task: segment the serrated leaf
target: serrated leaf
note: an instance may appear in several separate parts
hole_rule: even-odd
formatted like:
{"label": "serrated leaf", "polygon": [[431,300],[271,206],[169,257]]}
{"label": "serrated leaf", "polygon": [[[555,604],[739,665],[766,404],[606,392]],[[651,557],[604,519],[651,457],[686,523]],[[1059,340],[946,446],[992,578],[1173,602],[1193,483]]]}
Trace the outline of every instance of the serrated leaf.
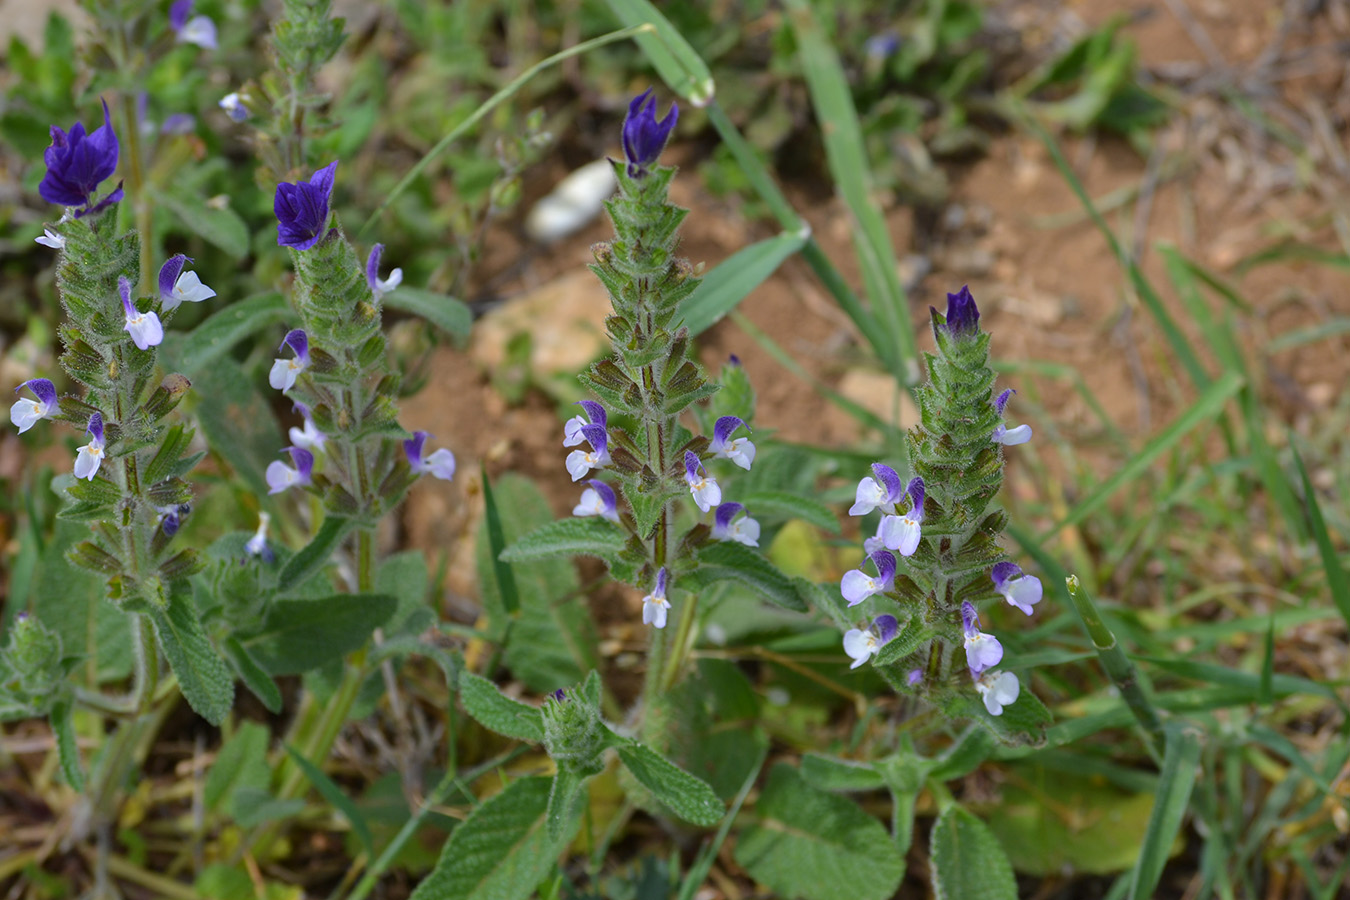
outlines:
{"label": "serrated leaf", "polygon": [[79,793],[84,790],[84,775],[77,744],[72,715],[73,707],[71,700],[63,698],[53,703],[50,712],[50,722],[57,740],[58,756],[62,772],[68,784]]}
{"label": "serrated leaf", "polygon": [[317,573],[325,564],[344,539],[356,527],[354,520],[338,516],[329,515],[323,522],[313,539],[288,561],[282,570],[277,583],[278,592],[283,593],[299,585]]}
{"label": "serrated leaf", "polygon": [[405,286],[401,286],[382,298],[385,306],[411,313],[420,317],[444,331],[458,337],[467,337],[471,329],[473,318],[472,312],[466,304],[451,296]]}
{"label": "serrated leaf", "polygon": [[543,720],[540,710],[504,696],[491,681],[466,671],[461,673],[459,685],[460,698],[467,712],[481,725],[501,735],[533,743],[542,743],[544,734]]}
{"label": "serrated leaf", "polygon": [[172,345],[174,366],[191,375],[210,367],[227,354],[237,343],[287,319],[292,313],[281,293],[269,292],[233,303],[216,312],[195,326],[189,334]]}
{"label": "serrated leaf", "polygon": [[284,749],[305,776],[325,800],[339,811],[348,821],[366,853],[367,859],[374,859],[374,847],[372,835],[365,818],[353,802],[332,779],[317,766],[288,744],[283,744]]}
{"label": "serrated leaf", "polygon": [[725,811],[724,805],[709,785],[680,768],[647,746],[632,742],[618,744],[619,757],[628,770],[663,804],[682,819],[709,828],[718,823]]}
{"label": "serrated leaf", "polygon": [[626,533],[614,524],[599,517],[574,517],[550,522],[511,543],[500,556],[503,561],[512,563],[563,556],[587,555],[607,559],[615,557],[623,549]]}
{"label": "serrated leaf", "polygon": [[545,777],[528,777],[516,781],[477,808],[453,833],[444,846],[435,868],[414,890],[410,900],[527,900],[552,869],[564,842],[549,840],[544,820],[554,779]]}
{"label": "serrated leaf", "polygon": [[777,897],[811,900],[886,900],[894,895],[904,873],[904,860],[897,853],[884,827],[849,799],[812,788],[791,766],[782,763],[774,767],[756,805],[757,823],[743,831],[733,856],[754,879],[768,886]]}
{"label": "serrated leaf", "polygon": [[836,759],[812,753],[804,755],[801,761],[801,775],[811,786],[828,791],[866,791],[875,790],[885,786],[884,778],[869,764],[852,760]]}
{"label": "serrated leaf", "polygon": [[261,631],[246,638],[242,645],[266,672],[274,676],[303,673],[340,659],[364,645],[375,629],[389,620],[398,605],[394,597],[383,594],[336,594],[318,599],[283,598],[274,602],[269,609]]}
{"label": "serrated leaf", "polygon": [[180,689],[194,710],[214,725],[220,725],[232,707],[234,691],[234,678],[222,659],[211,644],[199,621],[188,591],[170,591],[168,609],[152,607],[149,613],[160,645],[178,680]]}
{"label": "serrated leaf", "polygon": [[229,811],[234,814],[231,808],[222,804],[242,790],[248,788],[265,791],[270,780],[271,770],[266,757],[270,734],[266,726],[247,720],[241,720],[237,729],[223,744],[207,774],[203,790],[203,803],[207,811]]}
{"label": "serrated leaf", "polygon": [[1017,887],[1012,868],[997,839],[985,824],[963,808],[953,805],[940,815],[933,827],[931,838],[934,888],[937,900],[1017,900]]}
{"label": "serrated leaf", "polygon": [[271,712],[275,714],[282,712],[283,699],[279,688],[269,675],[248,652],[235,636],[231,635],[225,639],[222,648],[227,659],[240,679],[252,694]]}
{"label": "serrated leaf", "polygon": [[807,612],[807,605],[791,578],[754,550],[736,542],[721,541],[704,548],[698,554],[699,567],[680,579],[698,586],[706,586],[725,581],[733,581],[749,587],[777,606],[796,612]]}
{"label": "serrated leaf", "polygon": [[784,491],[758,491],[747,494],[741,500],[751,515],[758,517],[765,512],[789,519],[799,519],[835,534],[839,534],[841,529],[838,519],[828,507],[814,500]]}

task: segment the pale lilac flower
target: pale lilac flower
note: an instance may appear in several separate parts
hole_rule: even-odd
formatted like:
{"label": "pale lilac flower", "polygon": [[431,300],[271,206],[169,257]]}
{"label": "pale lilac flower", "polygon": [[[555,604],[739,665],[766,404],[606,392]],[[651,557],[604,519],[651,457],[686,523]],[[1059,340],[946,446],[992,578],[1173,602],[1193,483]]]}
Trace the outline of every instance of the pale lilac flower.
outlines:
{"label": "pale lilac flower", "polygon": [[897,567],[895,557],[889,552],[883,550],[869,553],[868,557],[880,573],[875,577],[867,575],[861,568],[847,572],[841,580],[841,592],[850,607],[858,605],[873,595],[887,592],[892,589]]}
{"label": "pale lilac flower", "polygon": [[105,456],[104,428],[101,413],[96,412],[91,415],[87,428],[90,439],[89,443],[79,448],[73,469],[73,476],[91,481],[95,478]]}
{"label": "pale lilac flower", "polygon": [[245,550],[251,556],[259,557],[270,564],[276,557],[268,544],[267,538],[270,516],[267,512],[259,512],[259,524],[254,536],[245,543]]}
{"label": "pale lilac flower", "polygon": [[366,273],[368,284],[377,300],[395,289],[401,284],[403,276],[401,268],[394,268],[387,279],[379,279],[379,268],[384,246],[385,245],[376,243],[372,249],[367,260]]}
{"label": "pale lilac flower", "polygon": [[589,423],[576,425],[576,418],[568,422],[565,428],[565,443],[570,440],[573,445],[585,439],[591,446],[590,451],[576,450],[569,453],[565,461],[565,466],[574,482],[586,476],[591,470],[604,468],[612,462],[608,450],[608,436],[606,426],[606,417],[602,406],[594,401],[579,401],[593,420]]}
{"label": "pale lilac flower", "polygon": [[911,509],[903,515],[893,515],[884,517],[879,527],[879,534],[885,548],[898,551],[903,558],[915,554],[921,538],[921,526],[925,494],[925,487],[922,477],[915,477],[909,482],[906,491],[911,501]]}
{"label": "pale lilac flower", "polygon": [[996,665],[1002,660],[1004,652],[1000,642],[992,635],[982,632],[979,627],[980,623],[978,613],[972,603],[965,601],[962,605],[962,615],[964,634],[964,644],[969,669],[976,675]]}
{"label": "pale lilac flower", "polygon": [[176,34],[176,42],[193,44],[206,49],[218,49],[216,26],[210,18],[204,15],[189,18],[195,0],[176,0],[170,8],[169,19],[171,28]]}
{"label": "pale lilac flower", "polygon": [[873,463],[872,468],[875,477],[865,477],[859,482],[855,494],[855,502],[849,510],[849,515],[863,516],[878,508],[884,512],[893,515],[896,511],[896,502],[901,498],[903,485],[899,476],[892,468],[880,463]]}
{"label": "pale lilac flower", "polygon": [[617,508],[616,494],[610,486],[597,479],[591,479],[587,482],[588,487],[584,490],[577,505],[573,508],[573,515],[579,517],[598,516],[618,524],[620,520]]}
{"label": "pale lilac flower", "polygon": [[994,583],[995,590],[1005,598],[1009,604],[1019,609],[1027,615],[1031,615],[1033,611],[1032,607],[1042,599],[1043,591],[1041,582],[1036,576],[1024,575],[1017,565],[1007,561],[996,564],[992,569],[991,576]]}
{"label": "pale lilac flower", "polygon": [[35,378],[24,382],[14,389],[17,394],[27,386],[37,399],[20,398],[11,406],[10,415],[11,422],[18,427],[18,433],[22,434],[31,428],[38,421],[45,418],[51,418],[60,411],[58,398],[53,382],[44,378]]}
{"label": "pale lilac flower", "polygon": [[879,521],[875,535],[864,540],[863,548],[866,554],[886,549],[883,537],[883,533],[886,526],[886,520],[890,517],[883,516]]}
{"label": "pale lilac flower", "polygon": [[231,120],[237,123],[245,121],[249,116],[249,111],[240,93],[232,92],[218,101],[218,106],[225,111]]}
{"label": "pale lilac flower", "polygon": [[854,660],[849,668],[855,669],[861,666],[898,634],[898,620],[892,615],[882,615],[877,617],[867,630],[851,629],[844,634],[843,643],[846,654]]}
{"label": "pale lilac flower", "polygon": [[124,307],[126,318],[124,330],[128,332],[136,346],[143,351],[150,347],[159,345],[163,339],[164,333],[162,325],[156,313],[152,311],[140,312],[132,302],[130,283],[126,276],[119,276],[119,290]]}
{"label": "pale lilac flower", "polygon": [[711,535],[716,540],[737,542],[750,547],[759,547],[758,541],[761,531],[759,523],[747,514],[741,518],[735,518],[746,509],[742,504],[735,502],[727,502],[719,505],[716,510]]}
{"label": "pale lilac flower", "polygon": [[686,480],[691,492],[694,501],[701,511],[706,513],[712,507],[721,502],[721,490],[715,479],[707,475],[697,455],[692,451],[686,451],[685,456]]}
{"label": "pale lilac flower", "polygon": [[311,484],[314,461],[314,456],[309,451],[295,447],[289,447],[282,451],[290,454],[294,467],[290,467],[279,461],[274,461],[269,464],[265,472],[265,476],[269,489],[269,494],[281,493],[294,486],[303,486]]}
{"label": "pale lilac flower", "polygon": [[326,435],[317,429],[308,407],[301,403],[294,403],[293,410],[303,416],[303,428],[291,426],[288,432],[292,445],[313,452],[323,452],[326,441]]}
{"label": "pale lilac flower", "polygon": [[657,573],[655,587],[651,593],[643,597],[643,624],[649,624],[659,629],[664,628],[667,621],[667,613],[671,605],[666,598],[667,581],[668,577],[666,567],[661,567]]}
{"label": "pale lilac flower", "polygon": [[423,450],[425,442],[430,435],[425,431],[414,431],[413,437],[403,442],[406,456],[413,471],[419,474],[428,473],[441,480],[452,480],[456,469],[456,461],[452,451],[442,447],[423,459]]}
{"label": "pale lilac flower", "polygon": [[[991,435],[991,441],[1008,446],[1022,444],[1030,440],[1032,436],[1032,430],[1029,425],[1023,424],[1010,429],[1000,423]],[[1010,388],[1000,393],[995,402],[995,407],[998,414],[1002,417],[1010,396],[1016,392]]]}
{"label": "pale lilac flower", "polygon": [[607,428],[607,414],[602,404],[591,400],[580,400],[576,405],[583,406],[586,416],[576,416],[566,422],[564,426],[564,447],[578,446],[586,437],[581,430],[588,424],[596,425],[603,429]]}
{"label": "pale lilac flower", "polygon": [[741,418],[734,416],[722,416],[716,422],[714,428],[714,436],[709,446],[713,458],[727,458],[745,470],[749,470],[756,454],[755,445],[747,438],[739,438],[728,440],[738,427],[749,428]]}
{"label": "pale lilac flower", "polygon": [[982,699],[987,710],[993,716],[1001,715],[1005,707],[1015,702],[1020,693],[1020,684],[1016,675],[1010,672],[1003,672],[989,670],[977,675],[972,673],[975,680],[975,686]]}
{"label": "pale lilac flower", "polygon": [[48,228],[44,227],[44,235],[34,239],[39,244],[50,248],[59,250],[64,248],[66,244],[66,239],[60,234]]}
{"label": "pale lilac flower", "polygon": [[196,120],[193,115],[186,113],[176,113],[167,117],[160,127],[160,134],[168,136],[178,136],[190,134],[195,130]]}
{"label": "pale lilac flower", "polygon": [[293,387],[298,377],[310,364],[307,333],[300,329],[292,329],[285,337],[279,349],[289,346],[295,354],[292,359],[276,358],[269,374],[269,383],[273,388],[285,392]]}
{"label": "pale lilac flower", "polygon": [[907,675],[907,682],[909,686],[916,687],[922,683],[923,679],[923,670],[918,668],[917,668],[910,671]]}
{"label": "pale lilac flower", "polygon": [[197,303],[218,295],[214,290],[203,284],[196,272],[183,272],[185,264],[193,260],[182,254],[177,254],[169,259],[162,267],[159,273],[158,281],[163,311],[168,312],[185,302]]}

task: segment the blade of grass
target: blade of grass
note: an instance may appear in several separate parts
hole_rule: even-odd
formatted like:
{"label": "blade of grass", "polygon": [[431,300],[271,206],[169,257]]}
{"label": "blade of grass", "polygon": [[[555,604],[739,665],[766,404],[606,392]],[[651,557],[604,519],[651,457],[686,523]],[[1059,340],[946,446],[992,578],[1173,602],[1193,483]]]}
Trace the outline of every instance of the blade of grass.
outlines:
{"label": "blade of grass", "polygon": [[680,312],[691,336],[696,336],[728,314],[747,296],[775,271],[785,260],[803,247],[808,236],[806,228],[803,232],[785,233],[743,248],[711,270],[693,294],[682,303]]}
{"label": "blade of grass", "polygon": [[766,759],[768,749],[766,744],[760,753],[758,762],[740,788],[712,841],[703,848],[695,859],[683,881],[677,900],[692,900],[698,889],[702,884],[727,837],[734,822],[756,781]]}
{"label": "blade of grass", "polygon": [[1201,750],[1200,733],[1181,722],[1171,722],[1166,726],[1165,737],[1166,749],[1156,798],[1134,873],[1129,896],[1132,900],[1147,900],[1152,897],[1183,821],[1197,776]]}
{"label": "blade of grass", "polygon": [[872,193],[870,170],[861,130],[849,85],[838,55],[824,33],[807,0],[786,0],[786,5],[825,150],[829,168],[837,188],[855,221],[854,242],[869,302],[893,351],[881,357],[904,386],[913,386],[919,379],[918,352],[889,230]]}
{"label": "blade of grass", "polygon": [[1308,522],[1318,547],[1332,600],[1346,621],[1350,624],[1350,582],[1335,550],[1317,499],[1316,494],[1291,433],[1290,446],[1303,488]]}
{"label": "blade of grass", "polygon": [[628,28],[650,27],[650,31],[639,31],[635,36],[636,41],[668,87],[696,107],[704,107],[713,99],[715,91],[713,78],[706,63],[677,30],[654,5],[646,0],[606,0],[611,12]]}
{"label": "blade of grass", "polygon": [[505,548],[504,531],[500,515],[486,470],[484,470],[481,477],[485,506],[486,524],[494,570],[501,596],[503,606],[508,616],[514,618],[519,608],[519,596],[512,566],[501,560],[500,556]]}
{"label": "blade of grass", "polygon": [[325,800],[346,818],[365,852],[365,860],[371,860],[374,855],[373,838],[365,818],[355,804],[327,774],[288,744],[283,742],[283,748]]}

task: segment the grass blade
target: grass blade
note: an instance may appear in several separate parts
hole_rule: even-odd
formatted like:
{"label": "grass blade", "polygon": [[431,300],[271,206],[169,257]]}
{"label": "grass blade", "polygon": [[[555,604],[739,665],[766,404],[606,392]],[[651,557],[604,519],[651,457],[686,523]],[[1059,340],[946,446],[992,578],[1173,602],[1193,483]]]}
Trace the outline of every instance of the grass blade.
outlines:
{"label": "grass blade", "polygon": [[328,803],[339,811],[347,819],[366,854],[366,860],[374,858],[373,837],[363,815],[354,803],[328,775],[288,744],[283,743],[284,748],[289,756]]}
{"label": "grass blade", "polygon": [[743,248],[711,270],[693,294],[684,301],[680,311],[691,336],[697,336],[730,312],[776,270],[787,258],[801,249],[807,240],[807,228],[795,233],[785,233]]}
{"label": "grass blade", "polygon": [[485,505],[485,518],[494,570],[500,591],[503,608],[509,616],[514,616],[519,608],[519,595],[512,566],[500,558],[506,547],[506,543],[501,518],[486,471],[482,471],[482,483]]}
{"label": "grass blade", "polygon": [[704,107],[713,99],[715,91],[713,78],[706,63],[677,30],[654,5],[646,0],[606,0],[609,8],[625,27],[638,29],[635,39],[664,82],[675,92],[696,107]]}
{"label": "grass blade", "polygon": [[1318,546],[1332,600],[1346,621],[1350,624],[1350,582],[1335,550],[1311,482],[1302,459],[1295,446],[1291,435],[1290,445],[1303,488],[1308,523]]}
{"label": "grass blade", "polygon": [[1137,862],[1129,896],[1133,900],[1147,900],[1152,897],[1183,821],[1197,776],[1201,747],[1200,734],[1177,720],[1168,724],[1165,731],[1165,754],[1155,803]]}

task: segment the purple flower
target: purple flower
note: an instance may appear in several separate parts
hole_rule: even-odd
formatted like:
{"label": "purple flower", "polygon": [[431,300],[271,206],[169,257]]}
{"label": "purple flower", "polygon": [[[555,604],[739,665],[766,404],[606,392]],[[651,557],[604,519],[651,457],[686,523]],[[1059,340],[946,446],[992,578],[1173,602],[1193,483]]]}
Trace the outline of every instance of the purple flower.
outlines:
{"label": "purple flower", "polygon": [[279,349],[289,346],[295,354],[292,359],[276,358],[269,374],[269,383],[273,388],[285,392],[293,387],[298,377],[310,364],[307,333],[300,329],[292,329],[285,337]]}
{"label": "purple flower", "polygon": [[237,123],[245,121],[249,116],[249,111],[240,93],[232,92],[218,101],[218,106],[225,111],[231,120]]}
{"label": "purple flower", "polygon": [[672,102],[670,109],[665,118],[658,122],[656,118],[656,101],[651,88],[632,100],[622,128],[622,141],[628,165],[627,169],[629,177],[640,177],[656,162],[678,120],[678,105]]}
{"label": "purple flower", "polygon": [[907,681],[908,685],[915,687],[922,683],[923,679],[923,670],[917,668],[910,671],[907,675]]}
{"label": "purple flower", "polygon": [[874,35],[867,39],[864,45],[864,53],[870,60],[881,61],[894,54],[900,48],[900,38],[893,32],[887,32]]}
{"label": "purple flower", "polygon": [[1005,598],[1009,604],[1021,610],[1027,615],[1031,615],[1033,611],[1032,607],[1042,599],[1043,591],[1041,582],[1036,576],[1024,575],[1017,565],[1007,561],[996,564],[992,569],[991,576],[994,583],[995,590]]}
{"label": "purple flower", "polygon": [[52,417],[60,411],[58,397],[52,381],[44,378],[36,378],[25,381],[15,388],[16,394],[26,387],[36,396],[36,401],[21,397],[11,406],[10,415],[11,422],[18,427],[18,433],[23,434],[41,419]]}
{"label": "purple flower", "polygon": [[978,333],[979,312],[974,299],[966,285],[955,294],[948,293],[948,304],[946,314],[939,323],[936,310],[933,310],[935,327],[942,327],[953,337],[971,336]]}
{"label": "purple flower", "polygon": [[585,421],[579,416],[568,421],[564,428],[564,446],[575,446],[584,440],[591,445],[591,451],[574,450],[566,457],[565,466],[573,481],[578,481],[592,470],[607,467],[611,461],[608,451],[607,416],[603,406],[596,401],[584,400],[579,401],[591,421]]}
{"label": "purple flower", "polygon": [[191,505],[185,503],[156,508],[158,513],[158,520],[166,537],[173,537],[181,526],[181,522],[191,511]]}
{"label": "purple flower", "polygon": [[898,621],[893,615],[882,615],[877,617],[867,630],[853,629],[846,632],[843,639],[843,644],[846,654],[854,660],[849,668],[855,669],[861,666],[883,646],[895,637],[898,632]]}
{"label": "purple flower", "polygon": [[990,670],[979,674],[972,672],[976,689],[980,695],[988,712],[995,717],[1001,715],[1005,707],[1015,702],[1020,693],[1020,682],[1014,673]]}
{"label": "purple flower", "polygon": [[254,536],[245,543],[245,550],[251,556],[259,557],[270,564],[276,557],[267,542],[267,538],[270,516],[267,512],[259,512],[259,524]]}
{"label": "purple flower", "polygon": [[195,0],[177,0],[170,6],[169,19],[171,28],[176,34],[176,42],[181,43],[189,43],[208,49],[217,49],[217,36],[215,23],[206,15],[189,18]]}
{"label": "purple flower", "polygon": [[761,530],[759,523],[748,515],[739,519],[735,519],[745,508],[742,504],[733,502],[719,504],[715,513],[712,537],[717,540],[737,542],[752,547],[759,547],[758,540]]}
{"label": "purple flower", "polygon": [[911,501],[911,509],[903,515],[884,516],[878,530],[884,547],[898,551],[901,556],[908,557],[916,552],[921,536],[921,523],[923,519],[923,507],[925,495],[925,487],[922,477],[914,477],[907,486],[906,491]]}
{"label": "purple flower", "polygon": [[[991,441],[1007,446],[1025,443],[1032,438],[1032,430],[1029,425],[1023,424],[1011,429],[1006,428],[1004,424],[999,424],[991,435]],[[996,413],[1002,417],[1011,395],[1016,392],[1010,388],[1000,393],[995,402]]]}
{"label": "purple flower", "polygon": [[368,258],[366,268],[366,274],[369,287],[378,299],[397,288],[401,284],[403,275],[401,268],[396,268],[391,271],[388,279],[379,279],[379,268],[384,246],[378,243],[373,246]]}
{"label": "purple flower", "polygon": [[141,313],[131,301],[131,286],[127,276],[120,276],[118,284],[126,318],[123,330],[127,331],[138,348],[144,350],[161,343],[164,335],[163,327],[156,313],[152,311]]}
{"label": "purple flower", "polygon": [[73,476],[93,481],[103,461],[105,448],[103,419],[100,413],[96,412],[91,415],[86,431],[90,436],[90,442],[78,450],[73,469]]}
{"label": "purple flower", "polygon": [[184,135],[192,133],[195,129],[196,121],[193,115],[185,113],[176,113],[167,117],[160,127],[160,133],[167,136]]}
{"label": "purple flower", "polygon": [[567,697],[564,689],[559,688],[553,691],[549,696],[549,698],[559,703],[566,702]]}
{"label": "purple flower", "polygon": [[162,267],[158,276],[158,282],[163,310],[167,312],[176,308],[184,302],[200,302],[216,296],[216,292],[202,283],[196,272],[183,272],[185,264],[194,261],[182,254],[177,254],[169,259]]}
{"label": "purple flower", "polygon": [[456,461],[452,452],[444,447],[423,458],[424,443],[430,435],[425,431],[414,431],[413,437],[403,442],[406,457],[413,471],[419,474],[428,473],[441,480],[452,480],[456,469]]}
{"label": "purple flower", "polygon": [[587,481],[588,487],[584,490],[577,505],[573,508],[573,515],[578,517],[599,516],[617,524],[620,520],[617,510],[617,501],[616,494],[610,486],[596,479],[591,479]]}
{"label": "purple flower", "polygon": [[686,450],[685,455],[686,481],[689,487],[694,501],[701,511],[706,513],[712,507],[721,503],[721,490],[715,479],[705,473],[704,469],[697,455],[692,451]]}
{"label": "purple flower", "polygon": [[566,422],[564,428],[564,447],[571,447],[580,444],[585,438],[582,429],[589,424],[597,425],[602,429],[607,428],[607,414],[602,404],[591,400],[581,400],[575,405],[581,405],[587,416],[576,416]]}
{"label": "purple flower", "polygon": [[274,212],[278,221],[278,245],[300,250],[308,250],[322,237],[329,217],[329,206],[335,179],[335,170],[338,163],[334,161],[314,174],[308,182],[301,181],[294,184],[283,182],[278,184],[274,201]]}
{"label": "purple flower", "polygon": [[293,410],[303,417],[303,428],[290,427],[288,432],[292,445],[314,452],[322,452],[326,442],[326,435],[318,430],[312,418],[309,408],[298,402],[293,405]]}
{"label": "purple flower", "polygon": [[295,468],[290,467],[279,461],[272,461],[266,469],[265,476],[269,489],[269,494],[281,493],[293,486],[304,486],[311,483],[314,463],[314,456],[309,451],[295,447],[289,447],[282,451],[290,454]]}
{"label": "purple flower", "polygon": [[100,211],[107,206],[120,200],[124,195],[120,183],[112,193],[97,204],[91,206],[92,196],[99,184],[111,176],[118,169],[119,147],[106,102],[103,106],[105,123],[88,135],[82,123],[77,122],[68,134],[55,125],[50,128],[51,144],[44,153],[47,171],[39,186],[39,194],[49,202],[68,207],[84,207],[75,213],[77,218]]}
{"label": "purple flower", "polygon": [[738,427],[745,427],[748,432],[750,430],[743,420],[735,416],[722,416],[715,422],[714,435],[709,447],[713,458],[727,458],[745,470],[749,470],[755,457],[756,449],[753,443],[747,438],[739,438],[728,440]]}
{"label": "purple flower", "polygon": [[878,508],[889,514],[894,514],[896,510],[895,505],[902,495],[902,482],[897,473],[890,467],[880,463],[874,463],[871,467],[875,477],[865,477],[859,482],[855,494],[855,502],[848,512],[854,516],[863,516]]}
{"label": "purple flower", "polygon": [[977,675],[985,670],[998,664],[1003,656],[1003,649],[999,641],[991,635],[981,631],[978,613],[972,603],[965,601],[962,605],[962,615],[964,634],[964,645],[969,667],[972,673]]}
{"label": "purple flower", "polygon": [[652,592],[643,597],[643,624],[650,624],[659,629],[665,627],[667,619],[667,612],[671,606],[666,597],[668,576],[666,567],[661,567],[657,573],[655,586]]}
{"label": "purple flower", "polygon": [[895,557],[889,552],[883,550],[869,553],[868,557],[878,570],[878,577],[869,576],[860,569],[851,570],[845,574],[841,580],[841,592],[850,607],[856,606],[875,594],[888,592],[892,587],[897,568]]}

